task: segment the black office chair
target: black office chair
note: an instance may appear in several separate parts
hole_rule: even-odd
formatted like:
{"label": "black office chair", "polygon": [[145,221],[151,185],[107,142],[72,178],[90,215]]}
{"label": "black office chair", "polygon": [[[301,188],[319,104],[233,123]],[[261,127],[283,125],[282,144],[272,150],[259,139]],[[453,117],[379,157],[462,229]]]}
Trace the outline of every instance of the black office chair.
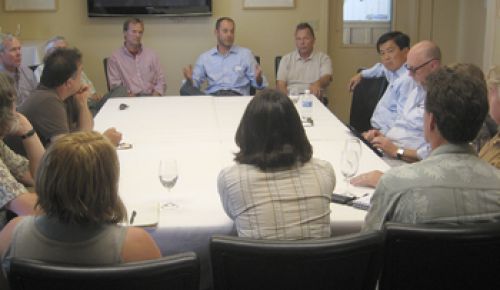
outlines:
{"label": "black office chair", "polygon": [[384,251],[384,265],[378,289],[500,289],[500,280],[497,275],[500,268],[500,223],[461,225],[418,225],[396,224],[388,223],[386,227],[386,241]]}
{"label": "black office chair", "polygon": [[[250,95],[253,96],[256,94],[256,88],[252,86],[250,86]],[[254,55],[256,61],[260,66],[261,60],[260,56],[255,55],[255,57]]]}
{"label": "black office chair", "polygon": [[355,88],[352,95],[352,99],[349,124],[361,132],[371,129],[371,125],[370,121],[376,106],[378,102],[383,95],[388,85],[388,83],[385,77],[380,77],[376,78],[363,78]]}
{"label": "black office chair", "polygon": [[110,86],[109,77],[107,71],[108,58],[106,56],[103,60],[104,70],[105,77],[108,91],[112,90],[111,89]]}
{"label": "black office chair", "polygon": [[276,56],[274,61],[275,73],[276,78],[277,78],[277,74],[278,74],[279,67],[282,57],[283,56]]}
{"label": "black office chair", "polygon": [[367,234],[352,235],[318,240],[296,241],[256,240],[243,238],[222,236],[215,236],[211,238],[210,245],[211,261],[213,274],[214,290],[239,289],[239,290],[256,289],[262,290],[271,289],[275,290],[312,289],[316,290],[329,289],[374,289],[381,265],[382,257],[383,235],[380,231]]}
{"label": "black office chair", "polygon": [[195,253],[188,252],[180,254],[164,257],[160,259],[109,266],[76,266],[55,264],[32,260],[14,258],[11,263],[8,277],[11,290],[64,290],[68,289],[117,290],[142,290],[179,289],[199,290],[199,262]]}

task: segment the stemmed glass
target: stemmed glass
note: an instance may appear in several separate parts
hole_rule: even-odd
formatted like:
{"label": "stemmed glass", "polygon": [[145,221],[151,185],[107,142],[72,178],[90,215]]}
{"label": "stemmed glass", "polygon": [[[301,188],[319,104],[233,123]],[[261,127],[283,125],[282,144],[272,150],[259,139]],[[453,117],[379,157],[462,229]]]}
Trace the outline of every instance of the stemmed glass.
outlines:
{"label": "stemmed glass", "polygon": [[350,196],[355,196],[350,191],[350,180],[357,172],[359,165],[359,161],[361,154],[361,147],[360,140],[356,138],[350,138],[345,140],[344,146],[341,157],[341,171],[344,177],[346,185],[346,189],[344,194]]}
{"label": "stemmed glass", "polygon": [[[161,159],[159,165],[159,178],[160,182],[163,186],[167,188],[169,195],[172,189],[176,183],[178,178],[177,163],[175,159]],[[177,208],[178,205],[170,201],[169,201],[161,205],[161,209],[168,209]]]}

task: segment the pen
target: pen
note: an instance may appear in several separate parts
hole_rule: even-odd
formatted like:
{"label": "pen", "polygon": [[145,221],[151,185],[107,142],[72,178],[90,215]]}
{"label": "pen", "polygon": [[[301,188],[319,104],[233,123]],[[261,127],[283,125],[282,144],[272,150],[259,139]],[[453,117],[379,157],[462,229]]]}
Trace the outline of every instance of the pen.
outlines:
{"label": "pen", "polygon": [[138,213],[134,210],[133,210],[131,215],[129,224],[132,225],[137,214]]}

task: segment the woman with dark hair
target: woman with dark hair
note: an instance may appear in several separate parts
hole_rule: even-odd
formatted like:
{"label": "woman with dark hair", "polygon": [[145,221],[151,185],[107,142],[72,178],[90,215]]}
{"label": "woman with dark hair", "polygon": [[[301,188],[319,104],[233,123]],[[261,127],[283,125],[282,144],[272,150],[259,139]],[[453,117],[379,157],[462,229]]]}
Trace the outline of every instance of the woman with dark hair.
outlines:
{"label": "woman with dark hair", "polygon": [[126,210],[118,194],[119,164],[115,147],[107,138],[96,132],[79,132],[60,136],[53,142],[42,159],[35,182],[36,189],[39,197],[37,205],[44,213],[39,216],[13,219],[0,234],[0,251],[3,266],[8,269],[9,260],[13,257],[27,258],[52,262],[68,263],[80,265],[102,265],[159,258],[161,254],[156,244],[146,231],[140,228],[119,226],[117,223],[126,221]]}
{"label": "woman with dark hair", "polygon": [[312,158],[312,149],[294,105],[287,96],[277,90],[265,89],[250,101],[237,130],[235,140],[240,149],[235,158],[236,164],[221,171],[218,178],[218,189],[226,214],[235,221],[239,236],[261,239],[279,239],[288,240],[330,237],[330,197],[335,185],[335,172],[328,162]]}

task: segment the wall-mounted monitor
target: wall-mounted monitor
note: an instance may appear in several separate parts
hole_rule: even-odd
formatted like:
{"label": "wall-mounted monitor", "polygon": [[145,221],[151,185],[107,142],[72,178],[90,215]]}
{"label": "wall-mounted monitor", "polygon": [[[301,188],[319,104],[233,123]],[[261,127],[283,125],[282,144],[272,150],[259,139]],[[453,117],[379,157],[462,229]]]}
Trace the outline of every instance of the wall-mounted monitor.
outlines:
{"label": "wall-mounted monitor", "polygon": [[147,15],[156,16],[210,16],[212,13],[212,0],[87,0],[88,12],[88,17],[139,16],[143,16]]}

